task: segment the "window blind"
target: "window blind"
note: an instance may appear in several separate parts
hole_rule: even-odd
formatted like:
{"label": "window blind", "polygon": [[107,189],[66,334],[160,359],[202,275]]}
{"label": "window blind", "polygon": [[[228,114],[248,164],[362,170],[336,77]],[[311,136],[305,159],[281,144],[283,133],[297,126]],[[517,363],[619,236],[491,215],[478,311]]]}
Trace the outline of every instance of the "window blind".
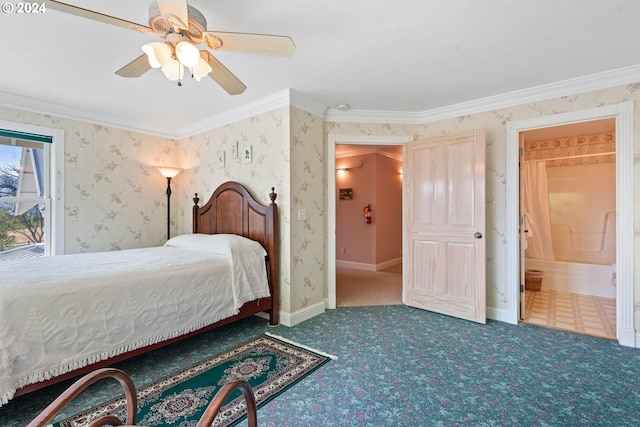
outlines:
{"label": "window blind", "polygon": [[45,143],[52,143],[53,137],[44,135],[30,133],[17,131],[13,131],[4,129],[0,129],[0,137],[12,138],[30,141]]}

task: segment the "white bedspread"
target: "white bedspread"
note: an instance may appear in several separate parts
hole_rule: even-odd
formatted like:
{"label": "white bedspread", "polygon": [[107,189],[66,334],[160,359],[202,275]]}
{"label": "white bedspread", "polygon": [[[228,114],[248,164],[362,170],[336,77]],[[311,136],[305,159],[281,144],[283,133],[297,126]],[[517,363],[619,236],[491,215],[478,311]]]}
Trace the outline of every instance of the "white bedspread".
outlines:
{"label": "white bedspread", "polygon": [[17,389],[128,351],[187,333],[238,313],[240,306],[248,301],[269,296],[263,253],[255,255],[240,254],[240,260],[230,254],[220,254],[177,247],[164,247],[27,259],[0,263],[0,405],[7,403]]}

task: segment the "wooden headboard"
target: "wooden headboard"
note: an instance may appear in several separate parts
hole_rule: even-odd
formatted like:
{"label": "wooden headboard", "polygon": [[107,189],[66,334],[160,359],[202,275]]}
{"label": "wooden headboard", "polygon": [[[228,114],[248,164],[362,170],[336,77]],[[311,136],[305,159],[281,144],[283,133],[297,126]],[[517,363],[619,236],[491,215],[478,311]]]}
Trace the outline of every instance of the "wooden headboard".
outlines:
{"label": "wooden headboard", "polygon": [[273,187],[269,195],[271,203],[266,206],[255,200],[244,186],[236,182],[229,181],[222,184],[216,189],[210,198],[201,208],[198,204],[199,200],[197,193],[194,198],[192,229],[192,233],[213,234],[231,234],[240,235],[259,242],[265,249],[267,253],[266,259],[271,298],[271,324],[278,324],[279,289],[278,282],[279,278],[278,269],[278,238],[276,194]]}

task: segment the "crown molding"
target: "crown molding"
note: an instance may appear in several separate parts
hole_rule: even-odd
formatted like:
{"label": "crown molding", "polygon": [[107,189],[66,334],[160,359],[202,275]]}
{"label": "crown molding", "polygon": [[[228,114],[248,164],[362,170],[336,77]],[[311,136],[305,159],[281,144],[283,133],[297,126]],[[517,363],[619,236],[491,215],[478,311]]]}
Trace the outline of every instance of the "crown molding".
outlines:
{"label": "crown molding", "polygon": [[325,121],[332,122],[370,123],[414,124],[418,124],[421,113],[417,112],[397,111],[373,110],[352,110],[344,111],[332,108],[326,110],[324,117]]}
{"label": "crown molding", "polygon": [[604,89],[640,81],[640,64],[557,82],[516,91],[441,108],[426,111],[421,113],[420,124],[428,123],[467,115],[537,102],[592,91]]}
{"label": "crown molding", "polygon": [[302,94],[299,92],[289,88],[290,96],[290,105],[297,108],[320,117],[323,117],[327,108],[325,104],[315,99]]}
{"label": "crown molding", "polygon": [[503,108],[535,102],[632,83],[640,82],[640,64],[530,88],[420,112],[373,110],[357,110],[343,111],[327,107],[321,102],[291,89],[286,89],[180,129],[163,128],[125,120],[116,117],[97,114],[71,107],[5,92],[0,92],[0,106],[19,109],[63,118],[82,121],[105,126],[173,139],[181,139],[286,106],[292,106],[321,117],[326,121],[354,123],[384,123],[418,125]]}
{"label": "crown molding", "polygon": [[458,117],[473,114],[566,96],[613,87],[626,84],[640,82],[640,64],[631,66],[534,87],[443,107],[421,112],[362,110],[341,111],[336,109],[329,109],[325,114],[325,121],[359,123],[387,123],[419,125]]}
{"label": "crown molding", "polygon": [[225,112],[183,128],[177,132],[181,138],[192,136],[261,114],[270,111],[286,106],[290,105],[290,90],[286,89],[265,97],[230,110],[225,111]]}
{"label": "crown molding", "polygon": [[322,117],[325,108],[317,102],[294,91],[287,89],[227,111],[223,113],[180,129],[161,128],[156,126],[149,126],[139,122],[131,122],[113,117],[90,113],[86,111],[65,106],[61,104],[52,103],[0,91],[0,105],[5,107],[14,108],[57,117],[75,120],[152,135],[173,139],[181,139],[223,126],[279,108],[292,105]]}
{"label": "crown molding", "polygon": [[177,138],[178,134],[172,129],[155,126],[149,126],[139,122],[133,122],[114,117],[91,113],[91,112],[55,103],[48,102],[28,97],[13,94],[5,92],[0,92],[0,106],[28,111],[35,113],[91,123],[99,125],[152,135],[173,139]]}
{"label": "crown molding", "polygon": [[180,138],[184,138],[211,130],[217,128],[270,111],[274,110],[278,108],[292,106],[322,117],[327,107],[323,104],[292,89],[286,89],[281,91],[225,112],[208,119],[183,128],[177,132]]}

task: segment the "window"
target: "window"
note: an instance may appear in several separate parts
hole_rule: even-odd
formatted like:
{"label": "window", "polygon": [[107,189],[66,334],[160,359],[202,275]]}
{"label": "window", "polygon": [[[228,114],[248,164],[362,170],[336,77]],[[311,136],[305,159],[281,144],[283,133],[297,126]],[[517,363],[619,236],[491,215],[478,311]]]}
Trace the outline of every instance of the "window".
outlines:
{"label": "window", "polygon": [[63,252],[63,217],[62,180],[63,132],[58,130],[0,121],[0,260],[57,254]]}

